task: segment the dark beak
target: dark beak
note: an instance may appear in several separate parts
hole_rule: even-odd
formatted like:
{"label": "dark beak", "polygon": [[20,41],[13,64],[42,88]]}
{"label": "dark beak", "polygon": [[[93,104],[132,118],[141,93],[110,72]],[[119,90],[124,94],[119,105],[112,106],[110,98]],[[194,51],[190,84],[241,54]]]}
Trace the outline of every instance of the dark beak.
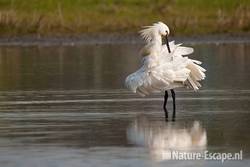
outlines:
{"label": "dark beak", "polygon": [[168,35],[166,35],[166,43],[168,50],[169,53],[171,53],[171,52],[168,39]]}

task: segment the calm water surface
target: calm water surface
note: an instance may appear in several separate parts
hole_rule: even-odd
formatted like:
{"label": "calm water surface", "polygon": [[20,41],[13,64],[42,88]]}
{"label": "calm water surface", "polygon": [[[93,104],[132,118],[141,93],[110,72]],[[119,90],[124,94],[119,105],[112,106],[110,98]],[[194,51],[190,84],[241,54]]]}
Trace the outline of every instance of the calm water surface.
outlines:
{"label": "calm water surface", "polygon": [[[180,89],[176,92],[177,96],[177,122],[164,122],[162,107],[163,95],[159,94],[152,95],[146,98],[142,98],[129,92],[124,88],[123,83],[126,76],[138,68],[141,59],[137,54],[142,44],[112,44],[65,46],[4,46],[0,47],[0,166],[12,167],[47,166],[55,167],[100,166],[183,166],[221,166],[221,162],[200,160],[196,161],[178,161],[170,160],[171,149],[189,152],[203,152],[207,150],[211,152],[238,152],[243,149],[243,161],[227,161],[223,165],[232,166],[249,166],[250,150],[250,49],[250,43],[238,43],[234,44],[192,44],[196,52],[189,57],[201,60],[207,71],[207,77],[203,84],[202,90],[197,93]],[[171,100],[168,105],[169,111],[172,111]]]}

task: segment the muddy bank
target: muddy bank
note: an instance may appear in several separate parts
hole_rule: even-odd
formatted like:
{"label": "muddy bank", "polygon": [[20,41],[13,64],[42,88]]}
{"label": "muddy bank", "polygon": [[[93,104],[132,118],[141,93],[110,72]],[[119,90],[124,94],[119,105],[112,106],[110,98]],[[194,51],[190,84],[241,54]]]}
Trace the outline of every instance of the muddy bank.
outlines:
{"label": "muddy bank", "polygon": [[[55,37],[47,37],[33,36],[11,37],[10,38],[6,37],[0,38],[0,46],[18,46],[47,45],[80,45],[85,44],[83,45],[90,44],[113,44],[136,43],[143,43],[143,42],[139,35],[135,33],[131,34],[104,34],[88,35],[86,34],[77,36]],[[184,36],[170,37],[170,40],[174,40],[178,42],[191,44],[204,43],[250,43],[250,34],[218,34],[216,35],[194,36]]]}

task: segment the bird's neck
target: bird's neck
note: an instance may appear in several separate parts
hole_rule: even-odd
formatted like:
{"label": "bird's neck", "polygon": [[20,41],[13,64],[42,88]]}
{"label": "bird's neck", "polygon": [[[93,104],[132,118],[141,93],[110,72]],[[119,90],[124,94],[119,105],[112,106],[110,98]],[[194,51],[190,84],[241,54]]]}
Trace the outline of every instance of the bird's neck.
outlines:
{"label": "bird's neck", "polygon": [[157,33],[156,32],[153,36],[152,41],[153,42],[158,45],[161,46],[162,44],[162,37]]}
{"label": "bird's neck", "polygon": [[153,50],[157,52],[159,52],[161,50],[162,42],[161,36],[159,34],[155,34],[152,39],[151,43],[152,43]]}
{"label": "bird's neck", "polygon": [[162,46],[162,40],[160,35],[156,33],[152,36],[152,37],[150,41],[151,42],[148,42],[146,46],[145,45],[141,51],[141,55],[144,56],[158,56],[161,50]]}

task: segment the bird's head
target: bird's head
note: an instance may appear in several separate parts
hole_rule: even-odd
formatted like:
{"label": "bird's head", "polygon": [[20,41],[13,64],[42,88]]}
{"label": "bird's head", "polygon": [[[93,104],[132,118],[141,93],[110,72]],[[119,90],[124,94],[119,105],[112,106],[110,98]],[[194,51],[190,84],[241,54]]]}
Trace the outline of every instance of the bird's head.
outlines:
{"label": "bird's head", "polygon": [[168,40],[168,36],[170,33],[170,31],[167,25],[161,22],[159,22],[155,25],[158,27],[159,31],[159,33],[160,35],[165,37],[165,40],[167,48],[169,53],[171,53],[171,52]]}
{"label": "bird's head", "polygon": [[151,26],[145,26],[143,30],[140,31],[140,33],[143,39],[147,41],[145,42],[149,42],[153,40],[156,36],[165,36],[167,37],[170,33],[170,31],[167,25],[161,22],[156,22],[158,23],[155,23]]}
{"label": "bird's head", "polygon": [[153,24],[157,27],[158,31],[158,33],[162,36],[168,36],[170,33],[169,27],[165,24],[161,22],[160,22]]}

